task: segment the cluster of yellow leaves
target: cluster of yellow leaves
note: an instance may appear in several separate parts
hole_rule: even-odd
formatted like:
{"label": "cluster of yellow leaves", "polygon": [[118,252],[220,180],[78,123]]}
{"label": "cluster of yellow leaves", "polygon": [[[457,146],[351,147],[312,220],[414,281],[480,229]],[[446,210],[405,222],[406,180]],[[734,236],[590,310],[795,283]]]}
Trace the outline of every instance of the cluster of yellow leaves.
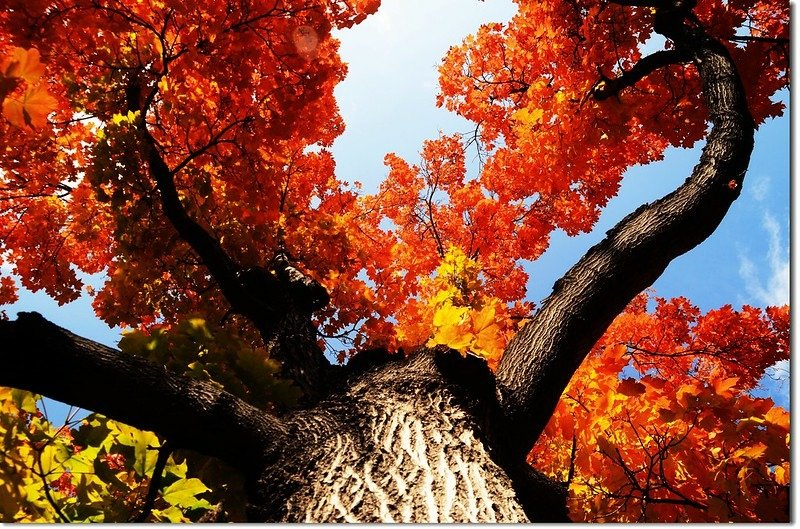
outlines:
{"label": "cluster of yellow leaves", "polygon": [[[0,387],[0,522],[99,522],[132,520],[141,514],[149,490],[161,443],[154,434],[138,430],[97,415],[91,415],[82,420],[73,420],[70,416],[61,427],[52,424],[37,406],[38,397],[24,391]],[[198,478],[187,476],[187,462],[170,455],[163,470],[158,497],[147,517],[148,521],[171,522],[186,522],[195,520],[212,506],[202,495],[209,490]]]}
{"label": "cluster of yellow leaves", "polygon": [[[411,346],[418,345],[424,342],[427,346],[444,345],[463,354],[471,354],[486,359],[491,367],[496,366],[513,331],[508,310],[500,300],[485,293],[482,287],[479,264],[465,255],[459,248],[451,246],[447,251],[434,275],[421,281],[421,304],[412,307],[419,309],[412,319],[404,318],[398,326],[398,334],[401,342]],[[426,342],[421,338],[426,335],[430,336]]]}
{"label": "cluster of yellow leaves", "polygon": [[233,332],[214,325],[199,317],[182,318],[175,326],[158,325],[145,330],[127,330],[118,344],[122,352],[139,356],[166,367],[171,371],[194,378],[210,381],[222,387],[227,391],[262,409],[270,409],[276,404],[287,406],[295,404],[300,394],[299,389],[287,380],[279,379],[275,376],[281,367],[278,362],[270,358],[264,348],[254,348]]}

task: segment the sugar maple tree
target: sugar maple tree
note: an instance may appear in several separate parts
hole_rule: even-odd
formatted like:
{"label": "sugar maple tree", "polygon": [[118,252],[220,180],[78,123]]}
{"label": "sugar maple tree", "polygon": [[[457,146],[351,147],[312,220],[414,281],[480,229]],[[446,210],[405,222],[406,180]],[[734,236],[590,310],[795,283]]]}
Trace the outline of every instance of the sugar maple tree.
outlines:
{"label": "sugar maple tree", "polygon": [[[444,135],[424,143],[418,165],[387,154],[388,177],[373,196],[337,180],[329,147],[344,128],[332,91],[347,72],[330,31],[355,25],[379,8],[377,0],[259,1],[11,0],[0,14],[0,138],[0,252],[6,267],[29,290],[44,290],[61,303],[91,294],[98,317],[128,329],[116,351],[70,333],[32,314],[0,323],[3,368],[1,411],[0,513],[3,521],[361,520],[476,521],[541,519],[677,521],[780,520],[788,519],[788,413],[751,393],[768,366],[788,357],[788,307],[725,307],[703,314],[686,299],[664,300],[641,294],[673,259],[708,238],[740,192],[752,145],[754,127],[783,111],[770,97],[788,84],[788,6],[781,2],[701,0],[517,1],[519,12],[507,25],[489,24],[448,52],[440,68],[441,104],[476,123],[471,138]],[[674,192],[628,216],[566,273],[539,308],[524,300],[526,275],[519,262],[539,257],[556,227],[572,234],[591,229],[628,167],[659,160],[668,146],[689,147],[705,137],[706,147],[688,182]],[[36,403],[41,394],[104,413],[54,426]],[[478,146],[482,166],[474,177],[466,169],[465,144]],[[78,272],[106,274],[98,291],[84,286]],[[0,277],[0,303],[16,299],[15,283]],[[329,365],[324,348],[350,360],[346,367]]]}

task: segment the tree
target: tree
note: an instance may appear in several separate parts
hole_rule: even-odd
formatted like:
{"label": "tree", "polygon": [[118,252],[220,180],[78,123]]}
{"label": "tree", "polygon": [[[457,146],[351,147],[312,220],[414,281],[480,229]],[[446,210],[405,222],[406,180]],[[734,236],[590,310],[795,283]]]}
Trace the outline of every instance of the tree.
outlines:
{"label": "tree", "polygon": [[[709,237],[739,194],[752,150],[754,127],[783,110],[769,98],[788,83],[788,7],[778,2],[645,0],[518,2],[520,11],[507,27],[492,23],[449,52],[441,67],[441,104],[472,120],[483,163],[478,176],[466,174],[464,137],[445,136],[425,142],[419,166],[388,154],[389,177],[376,195],[364,196],[336,179],[329,146],[343,129],[332,91],[345,72],[330,30],[355,25],[378,8],[378,0],[207,2],[200,6],[169,0],[12,0],[0,17],[0,95],[3,100],[0,223],[3,257],[23,283],[66,303],[84,288],[75,270],[108,275],[103,289],[91,293],[99,317],[130,329],[115,351],[30,314],[0,323],[4,387],[0,419],[5,447],[0,476],[0,509],[4,520],[326,520],[503,521],[586,519],[653,520],[779,520],[788,518],[788,414],[749,393],[767,367],[788,356],[788,307],[701,312],[685,299],[663,300],[642,293],[674,259]],[[704,153],[684,186],[627,216],[567,272],[539,308],[523,302],[525,275],[518,261],[539,256],[557,226],[571,233],[590,229],[628,166],[656,161],[668,145],[690,146],[705,137]],[[104,413],[56,428],[37,410],[38,394]],[[323,352],[328,343],[349,363],[332,366]],[[0,301],[14,300],[14,283],[5,276]],[[644,54],[654,34],[665,38],[664,50]]]}

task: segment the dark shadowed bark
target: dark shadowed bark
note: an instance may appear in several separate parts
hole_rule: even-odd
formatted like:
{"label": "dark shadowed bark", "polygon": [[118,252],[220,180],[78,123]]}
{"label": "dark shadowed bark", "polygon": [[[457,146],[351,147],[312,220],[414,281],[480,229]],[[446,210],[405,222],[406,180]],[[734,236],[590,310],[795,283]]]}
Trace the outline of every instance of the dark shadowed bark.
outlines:
{"label": "dark shadowed bark", "polygon": [[191,379],[168,372],[166,368],[76,335],[46,320],[36,313],[21,313],[17,321],[0,321],[0,385],[24,389],[104,414],[133,426],[158,433],[179,447],[189,448],[224,459],[235,466],[247,465],[254,458],[268,457],[280,451],[287,441],[287,429],[280,421],[210,383]]}
{"label": "dark shadowed bark", "polygon": [[188,448],[221,458],[241,471],[246,479],[251,521],[402,521],[428,522],[566,520],[566,488],[539,475],[524,458],[547,422],[565,386],[592,346],[627,303],[661,274],[671,260],[699,244],[713,232],[740,191],[752,147],[753,126],[734,65],[724,47],[695,26],[685,25],[689,9],[680,2],[619,0],[620,4],[656,7],[656,30],[675,42],[676,49],[646,58],[625,76],[595,88],[593,95],[601,99],[632,85],[656,69],[675,62],[692,61],[700,73],[712,127],[700,161],[685,184],[667,196],[628,215],[559,280],[541,308],[510,343],[495,377],[481,361],[444,350],[421,350],[406,359],[365,352],[344,369],[328,366],[316,345],[309,315],[327,301],[324,292],[284,259],[247,270],[230,258],[216,239],[190,217],[175,190],[172,171],[165,164],[152,137],[143,129],[143,156],[160,192],[165,217],[201,258],[233,309],[247,316],[260,331],[269,350],[285,363],[285,371],[308,392],[302,408],[278,417],[262,412],[215,386],[170,373],[160,367],[77,336],[33,314],[23,314],[14,322],[0,322],[0,384],[32,391],[100,412],[136,427],[156,432],[176,448]]}

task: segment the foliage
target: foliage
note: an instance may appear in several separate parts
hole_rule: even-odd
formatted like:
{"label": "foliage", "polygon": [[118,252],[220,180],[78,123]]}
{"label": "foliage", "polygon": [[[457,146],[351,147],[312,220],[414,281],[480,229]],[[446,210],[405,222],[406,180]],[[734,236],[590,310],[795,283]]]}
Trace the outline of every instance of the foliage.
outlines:
{"label": "foliage", "polygon": [[255,349],[226,329],[215,326],[198,317],[191,317],[182,321],[173,329],[156,326],[147,331],[131,330],[125,333],[119,343],[119,347],[122,352],[142,357],[156,363],[165,365],[171,371],[194,378],[213,381],[229,392],[262,409],[271,409],[274,405],[293,406],[299,396],[299,390],[288,381],[278,379],[274,376],[280,369],[279,363],[269,358],[263,349]]}
{"label": "foliage", "polygon": [[[3,456],[0,462],[0,516],[3,521],[52,522],[84,521],[89,522],[134,521],[142,513],[153,478],[159,452],[164,447],[153,433],[140,431],[98,415],[91,415],[82,420],[67,419],[62,426],[53,425],[38,408],[36,396],[24,391],[0,388],[0,436]],[[209,489],[198,479],[188,476],[186,462],[169,456],[163,469],[157,491],[158,498],[146,514],[149,521],[180,522],[195,520],[212,506],[201,495]]]}
{"label": "foliage", "polygon": [[756,309],[748,306],[737,312],[729,306],[703,314],[685,299],[657,300],[655,309],[647,311],[648,296],[642,295],[620,315],[570,382],[548,426],[529,456],[533,465],[569,484],[571,517],[577,521],[788,521],[789,467],[789,414],[769,399],[753,397],[750,392],[758,383],[765,368],[788,356],[788,308]]}
{"label": "foliage", "polygon": [[[300,0],[190,3],[180,0],[9,0],[0,14],[0,138],[0,256],[25,288],[45,291],[61,304],[91,294],[99,318],[129,328],[119,347],[187,375],[213,381],[262,409],[291,404],[298,393],[276,376],[279,365],[267,357],[250,322],[228,312],[224,295],[202,263],[165,217],[148,166],[150,138],[170,170],[182,206],[243,268],[264,265],[281,252],[328,289],[332,302],[314,315],[322,336],[344,340],[339,359],[373,345],[393,349],[442,344],[496,365],[511,335],[535,307],[523,301],[527,277],[521,262],[541,256],[555,228],[574,234],[591,229],[628,167],[659,160],[668,146],[691,147],[704,137],[707,125],[698,76],[691,64],[669,65],[625,88],[614,84],[655,46],[652,9],[603,1],[517,0],[519,12],[507,25],[489,23],[448,52],[440,67],[439,104],[476,123],[472,138],[446,134],[424,143],[418,165],[387,154],[388,177],[374,196],[335,178],[330,146],[344,128],[332,91],[347,72],[331,30],[355,25],[378,8],[379,0],[324,0],[310,6]],[[618,318],[573,379],[530,461],[570,486],[572,516],[585,520],[783,520],[789,481],[787,412],[750,393],[767,367],[788,356],[788,308],[723,308],[703,314],[685,299],[663,300],[641,297]],[[159,494],[146,516],[155,521],[193,521],[212,506],[208,487],[181,457],[170,455],[156,480],[154,469],[162,444],[155,436],[95,415],[56,428],[37,410],[33,394],[1,389],[0,415],[3,455],[0,470],[0,514],[3,521],[126,521],[140,515],[153,482]],[[788,84],[788,3],[771,0],[701,0],[694,11],[698,23],[727,46],[740,70],[752,114],[759,124],[783,111],[770,97]],[[108,280],[97,292],[83,285],[78,273],[104,273]],[[14,281],[0,276],[0,305],[16,300]],[[467,169],[465,150],[475,146],[481,161],[477,175]]]}

